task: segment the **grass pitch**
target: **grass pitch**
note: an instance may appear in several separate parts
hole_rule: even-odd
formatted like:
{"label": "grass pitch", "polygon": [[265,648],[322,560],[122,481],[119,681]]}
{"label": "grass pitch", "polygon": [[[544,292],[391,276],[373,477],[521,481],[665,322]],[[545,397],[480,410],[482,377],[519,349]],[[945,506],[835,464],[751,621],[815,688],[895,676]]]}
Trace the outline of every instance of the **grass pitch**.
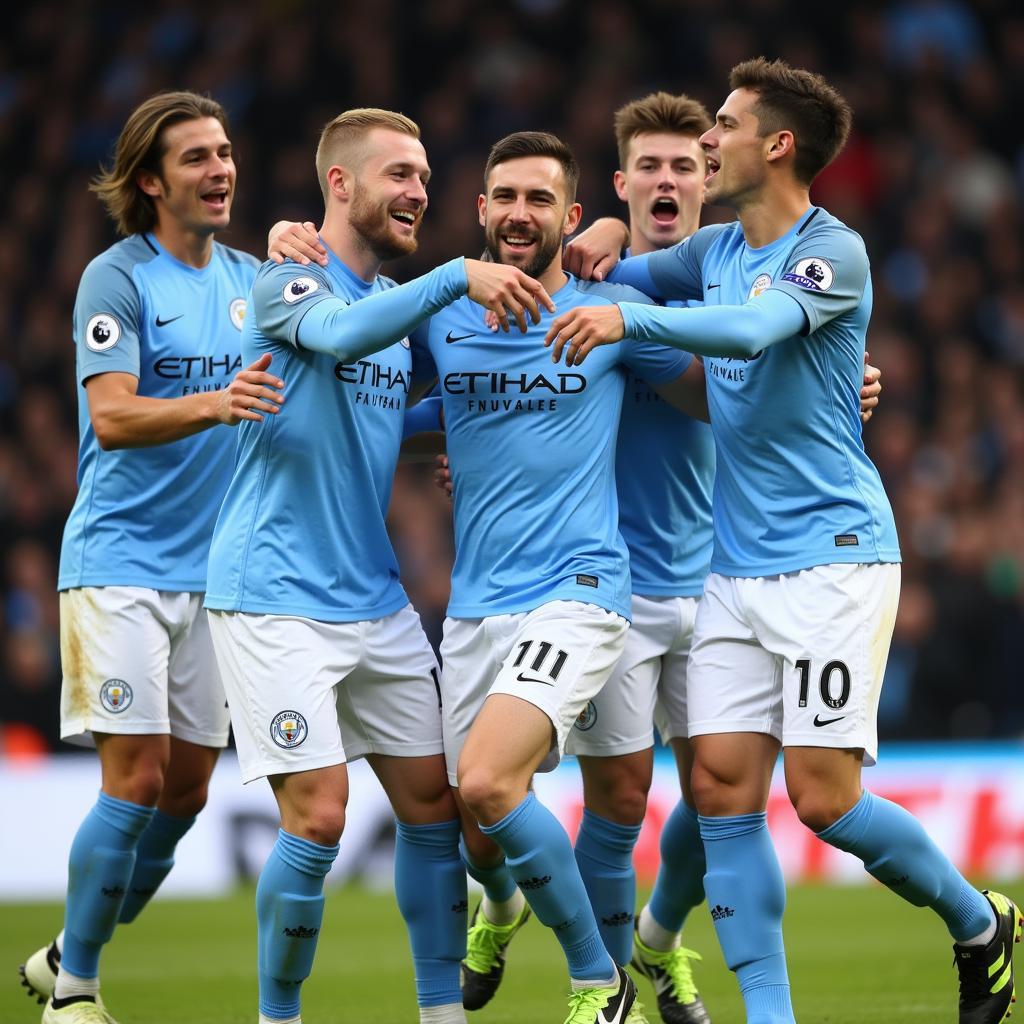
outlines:
{"label": "grass pitch", "polygon": [[[942,923],[928,911],[914,909],[876,885],[861,887],[797,887],[790,890],[786,921],[786,938],[798,1021],[817,1024],[955,1024],[957,986],[949,941]],[[122,1024],[256,1024],[255,924],[251,889],[221,901],[153,903],[134,924],[120,928],[103,958],[104,1000]],[[306,1024],[415,1024],[417,1017],[406,936],[391,894],[346,887],[330,893],[314,973],[303,989],[303,1017]],[[492,1004],[468,1018],[475,1024],[562,1024],[567,1006],[564,961],[552,934],[532,920],[512,943],[504,984]],[[41,1010],[20,986],[16,966],[60,929],[62,914],[57,904],[6,905],[0,941],[0,1023],[36,1024]],[[734,980],[724,966],[706,910],[697,910],[687,924],[684,942],[704,955],[697,982],[715,1024],[742,1024],[744,1016]],[[642,979],[638,988],[652,1022],[659,1020],[651,987]],[[1019,884],[1004,890],[1018,902],[1024,895]]]}

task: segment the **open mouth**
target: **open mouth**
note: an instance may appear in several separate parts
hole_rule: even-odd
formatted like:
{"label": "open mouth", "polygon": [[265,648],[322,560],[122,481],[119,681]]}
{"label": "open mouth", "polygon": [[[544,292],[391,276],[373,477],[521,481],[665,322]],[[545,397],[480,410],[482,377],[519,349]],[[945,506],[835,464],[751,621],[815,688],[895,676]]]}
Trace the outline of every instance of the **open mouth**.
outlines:
{"label": "open mouth", "polygon": [[202,202],[209,208],[217,212],[221,212],[226,209],[229,199],[229,190],[225,187],[211,190],[201,195]]}
{"label": "open mouth", "polygon": [[403,208],[389,209],[389,214],[392,220],[410,230],[414,228],[419,218],[419,212]]}
{"label": "open mouth", "polygon": [[657,223],[665,225],[670,225],[674,223],[678,215],[678,204],[673,198],[667,197],[660,197],[653,204],[651,210],[652,217]]}
{"label": "open mouth", "polygon": [[706,159],[706,166],[705,185],[715,176],[719,170],[720,166],[719,162],[707,154]]}
{"label": "open mouth", "polygon": [[528,234],[512,232],[500,235],[501,240],[512,252],[525,252],[535,243],[536,237]]}

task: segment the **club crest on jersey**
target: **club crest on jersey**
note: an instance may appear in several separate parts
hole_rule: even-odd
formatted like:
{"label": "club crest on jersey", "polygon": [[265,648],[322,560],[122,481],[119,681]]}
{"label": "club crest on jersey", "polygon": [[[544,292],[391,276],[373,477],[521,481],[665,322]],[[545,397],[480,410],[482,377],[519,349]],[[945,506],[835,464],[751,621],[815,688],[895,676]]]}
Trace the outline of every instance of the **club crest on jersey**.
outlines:
{"label": "club crest on jersey", "polygon": [[293,304],[308,297],[319,290],[319,284],[314,278],[307,276],[301,276],[290,281],[283,287],[282,296],[286,303]]}
{"label": "club crest on jersey", "polygon": [[772,285],[773,279],[769,274],[765,273],[759,275],[752,284],[747,297],[747,302],[758,296]]}
{"label": "club crest on jersey", "polygon": [[589,700],[578,716],[575,723],[575,728],[581,731],[588,731],[593,727],[597,719],[597,711],[593,701]]}
{"label": "club crest on jersey", "polygon": [[798,261],[792,270],[783,275],[782,280],[792,283],[807,290],[823,292],[829,290],[834,281],[834,271],[828,261],[822,258],[809,258]]}
{"label": "club crest on jersey", "polygon": [[86,344],[91,350],[99,352],[108,350],[117,344],[121,336],[121,328],[118,320],[110,313],[99,313],[90,318],[86,326],[85,335]]}
{"label": "club crest on jersey", "polygon": [[231,322],[236,329],[241,330],[243,325],[247,307],[246,299],[241,297],[234,298],[229,306],[229,317]]}
{"label": "club crest on jersey", "polygon": [[275,716],[270,725],[270,733],[273,740],[278,746],[287,749],[296,747],[304,741],[308,732],[307,723],[303,716],[297,712],[288,710],[282,712]]}
{"label": "club crest on jersey", "polygon": [[102,684],[99,694],[101,704],[109,713],[118,714],[124,712],[131,705],[133,698],[133,690],[126,681],[119,679],[108,679]]}
{"label": "club crest on jersey", "polygon": [[411,347],[409,337],[405,337],[400,340],[400,344],[405,348],[408,349]]}

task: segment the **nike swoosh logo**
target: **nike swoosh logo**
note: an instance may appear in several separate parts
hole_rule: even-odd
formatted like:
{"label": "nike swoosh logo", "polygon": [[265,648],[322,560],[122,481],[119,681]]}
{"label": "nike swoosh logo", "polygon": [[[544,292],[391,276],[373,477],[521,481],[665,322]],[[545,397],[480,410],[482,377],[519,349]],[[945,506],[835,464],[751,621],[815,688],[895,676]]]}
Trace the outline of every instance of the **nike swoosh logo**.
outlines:
{"label": "nike swoosh logo", "polygon": [[710,290],[715,289],[720,287],[720,284],[710,284],[707,286],[707,290]]}
{"label": "nike swoosh logo", "polygon": [[555,684],[551,679],[543,679],[527,676],[522,673],[517,675],[517,681],[527,683],[535,683],[552,686]]}
{"label": "nike swoosh logo", "polygon": [[827,726],[843,719],[846,716],[839,716],[828,719],[819,719],[819,715],[815,715],[813,722],[814,726],[817,727]]}
{"label": "nike swoosh logo", "polygon": [[475,332],[459,336],[453,336],[451,332],[449,331],[446,336],[445,342],[449,344],[471,337],[476,336]]}
{"label": "nike swoosh logo", "polygon": [[162,319],[157,315],[155,322],[157,327],[163,327],[183,317],[184,314],[180,314],[176,316],[166,319]]}

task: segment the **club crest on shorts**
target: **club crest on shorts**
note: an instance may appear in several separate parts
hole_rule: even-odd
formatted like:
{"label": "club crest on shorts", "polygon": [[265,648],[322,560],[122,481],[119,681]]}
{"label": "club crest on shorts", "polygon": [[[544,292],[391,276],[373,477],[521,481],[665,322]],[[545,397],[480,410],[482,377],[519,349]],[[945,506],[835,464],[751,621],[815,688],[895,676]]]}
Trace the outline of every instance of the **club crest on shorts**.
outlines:
{"label": "club crest on shorts", "polygon": [[591,699],[577,717],[575,724],[575,728],[581,731],[587,731],[593,727],[597,719],[597,711],[594,703]]}
{"label": "club crest on shorts", "polygon": [[133,690],[126,681],[119,679],[108,679],[102,684],[99,694],[101,704],[108,712],[116,714],[122,713],[131,705],[133,698]]}
{"label": "club crest on shorts", "polygon": [[308,730],[306,721],[302,715],[294,711],[288,710],[282,712],[275,716],[270,725],[270,733],[274,743],[287,750],[298,746],[305,740]]}

